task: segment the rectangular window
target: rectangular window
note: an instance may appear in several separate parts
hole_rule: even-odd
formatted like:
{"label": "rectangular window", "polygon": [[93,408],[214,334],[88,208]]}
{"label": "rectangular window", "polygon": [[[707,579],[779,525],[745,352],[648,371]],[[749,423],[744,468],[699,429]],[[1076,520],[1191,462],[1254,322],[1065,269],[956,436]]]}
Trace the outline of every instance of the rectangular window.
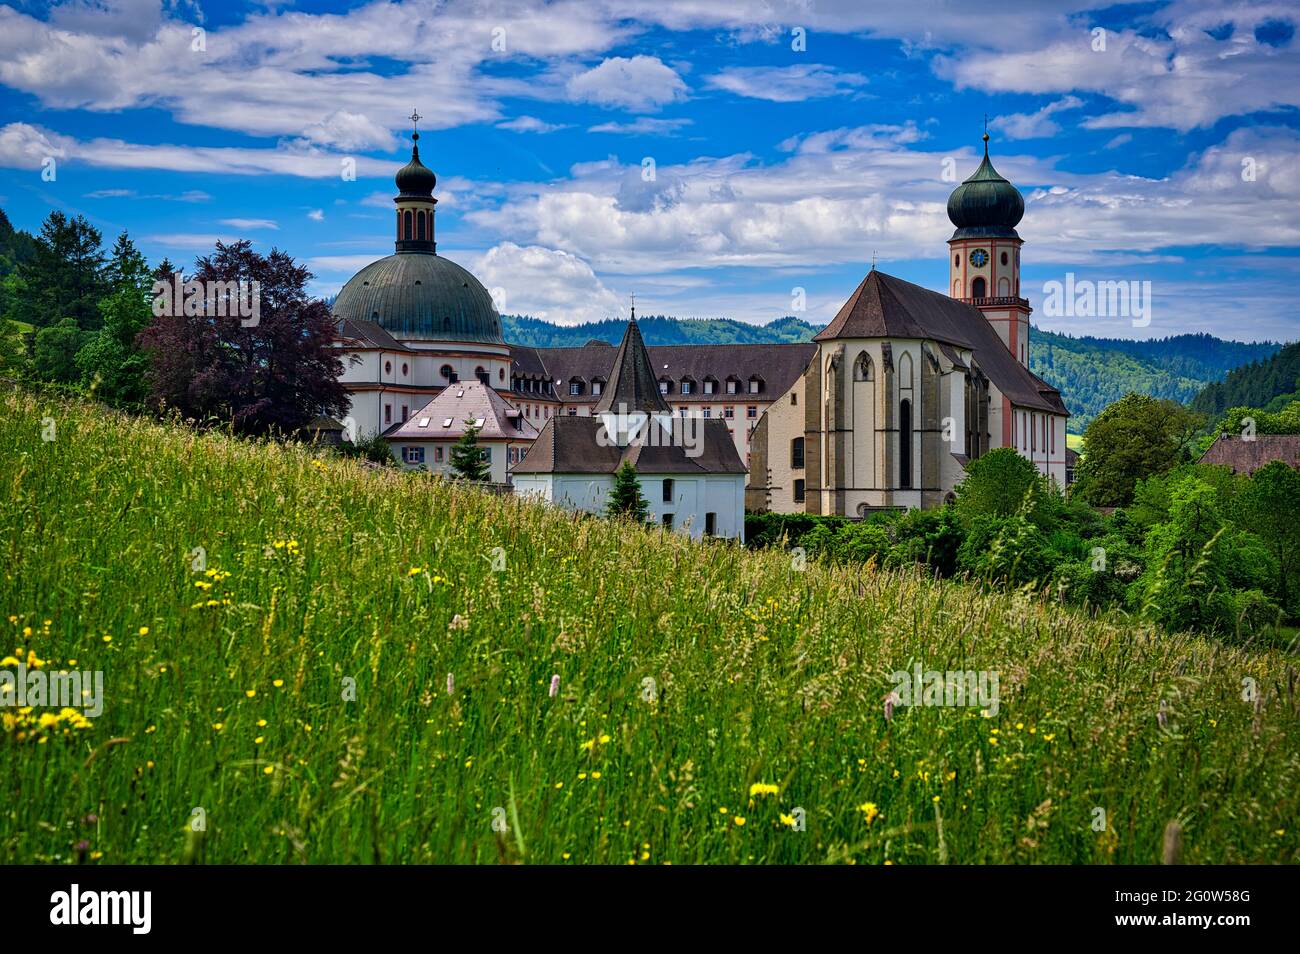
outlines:
{"label": "rectangular window", "polygon": [[724,406],[724,419],[734,419],[734,406]]}
{"label": "rectangular window", "polygon": [[749,383],[749,393],[754,394],[759,393],[760,387],[760,381],[751,379]]}
{"label": "rectangular window", "polygon": [[600,382],[593,382],[592,389],[592,395],[597,396],[601,394],[603,389],[603,384]]}
{"label": "rectangular window", "polygon": [[659,390],[661,394],[665,395],[669,393],[670,386],[669,382],[661,381],[659,384]]}
{"label": "rectangular window", "polygon": [[746,411],[746,417],[749,419],[757,419],[757,406],[747,406]]}
{"label": "rectangular window", "polygon": [[662,517],[662,526],[667,529],[672,529],[674,525],[674,515],[671,513],[665,513]]}
{"label": "rectangular window", "polygon": [[726,393],[730,394],[734,394],[738,393],[738,382],[730,379],[727,383],[727,389]]}
{"label": "rectangular window", "polygon": [[1055,423],[1053,419],[1051,423],[1050,438],[1051,452],[1054,456],[1055,452]]}
{"label": "rectangular window", "polygon": [[570,381],[569,394],[572,396],[576,396],[581,394],[581,383],[576,381]]}
{"label": "rectangular window", "polygon": [[391,425],[392,421],[392,405],[385,403],[385,425]]}
{"label": "rectangular window", "polygon": [[805,501],[805,479],[796,479],[793,483],[793,488],[794,502],[801,503]]}
{"label": "rectangular window", "polygon": [[711,414],[712,408],[710,407],[703,407],[703,418],[711,418]]}
{"label": "rectangular window", "polygon": [[714,536],[716,532],[716,513],[712,512],[706,512],[705,519],[704,534],[707,536]]}
{"label": "rectangular window", "polygon": [[491,447],[485,447],[480,449],[480,459],[486,462],[491,462]]}
{"label": "rectangular window", "polygon": [[693,383],[688,381],[683,381],[681,385],[681,394],[691,394],[693,391]]}
{"label": "rectangular window", "polygon": [[672,503],[674,498],[674,481],[669,478],[665,478],[662,482],[662,502],[668,503]]}
{"label": "rectangular window", "polygon": [[406,463],[411,464],[423,463],[425,459],[424,447],[420,446],[409,446],[404,448],[404,458]]}
{"label": "rectangular window", "polygon": [[705,381],[703,387],[703,393],[707,395],[712,395],[714,392],[714,381]]}
{"label": "rectangular window", "polygon": [[804,438],[796,438],[792,440],[791,451],[791,463],[792,469],[802,469],[805,467],[804,452]]}
{"label": "rectangular window", "polygon": [[577,408],[569,408],[567,412],[568,416],[577,416]]}
{"label": "rectangular window", "polygon": [[401,405],[401,421],[403,422],[407,421],[408,417],[408,405]]}
{"label": "rectangular window", "polygon": [[435,446],[434,458],[435,462],[442,462],[444,458],[444,448],[441,446]]}
{"label": "rectangular window", "polygon": [[1036,451],[1037,437],[1035,416],[1031,414],[1029,418],[1030,446],[1030,450],[1031,454]]}

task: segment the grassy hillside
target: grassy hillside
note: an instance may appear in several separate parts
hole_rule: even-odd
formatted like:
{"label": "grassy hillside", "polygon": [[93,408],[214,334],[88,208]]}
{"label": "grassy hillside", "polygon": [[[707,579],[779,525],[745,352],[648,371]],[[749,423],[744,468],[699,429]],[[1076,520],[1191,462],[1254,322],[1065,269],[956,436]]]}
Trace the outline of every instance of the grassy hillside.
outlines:
{"label": "grassy hillside", "polygon": [[[34,714],[4,709],[0,861],[207,862],[1030,862],[1147,863],[1159,858],[1166,823],[1181,821],[1188,862],[1295,862],[1300,855],[1300,741],[1288,658],[1062,611],[1042,596],[983,592],[906,573],[795,567],[781,551],[753,552],[562,513],[286,448],[167,428],[80,405],[12,393],[0,397],[0,619],[15,657],[105,672],[105,711],[87,726],[70,717],[42,726]],[[1001,696],[995,718],[956,708],[899,708],[888,722],[881,710],[891,672],[912,666],[999,671]],[[1258,681],[1259,707],[1241,701],[1242,679]],[[492,547],[505,555],[505,572],[493,572]],[[206,831],[190,831],[200,808]]]}

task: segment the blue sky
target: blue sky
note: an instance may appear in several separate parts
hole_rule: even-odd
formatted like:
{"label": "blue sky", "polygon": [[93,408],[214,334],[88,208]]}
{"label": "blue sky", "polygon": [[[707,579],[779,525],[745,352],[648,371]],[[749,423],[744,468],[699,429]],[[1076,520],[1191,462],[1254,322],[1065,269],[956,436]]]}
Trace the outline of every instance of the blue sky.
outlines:
{"label": "blue sky", "polygon": [[[1205,331],[1242,340],[1300,338],[1294,290],[1300,277],[1300,11],[1294,3],[1179,1],[1108,6],[1066,2],[651,0],[258,4],[77,0],[0,5],[0,203],[17,226],[35,230],[51,208],[83,213],[110,238],[125,227],[149,256],[189,263],[219,239],[250,238],[261,251],[278,246],[311,266],[317,293],[332,294],[364,263],[391,252],[392,173],[408,158],[411,108],[422,113],[421,157],[438,175],[438,251],[471,268],[509,310],[567,323],[625,314],[631,291],[641,312],[764,322],[791,313],[796,289],[804,289],[808,321],[829,321],[871,265],[938,290],[946,285],[947,193],[977,166],[986,113],[995,164],[1026,196],[1023,294],[1036,306],[1035,323],[1068,333],[1142,337]],[[1047,317],[1041,307],[1045,282],[1151,281],[1152,319],[1144,328],[1123,317]],[[346,159],[355,160],[355,180],[341,175]]]}

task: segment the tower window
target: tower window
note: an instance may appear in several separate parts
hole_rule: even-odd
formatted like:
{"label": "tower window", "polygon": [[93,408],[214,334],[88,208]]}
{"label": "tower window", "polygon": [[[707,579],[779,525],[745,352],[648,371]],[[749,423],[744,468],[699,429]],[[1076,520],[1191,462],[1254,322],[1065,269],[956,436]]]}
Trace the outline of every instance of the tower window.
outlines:
{"label": "tower window", "polygon": [[960,267],[960,255],[954,255],[954,267]]}
{"label": "tower window", "polygon": [[408,210],[404,212],[404,238],[409,241],[412,237],[412,212]]}
{"label": "tower window", "polygon": [[982,277],[978,277],[972,281],[971,291],[973,298],[982,298],[986,297],[986,280]]}
{"label": "tower window", "polygon": [[1001,263],[1004,267],[1008,265],[1008,256],[1005,251],[1001,253]]}

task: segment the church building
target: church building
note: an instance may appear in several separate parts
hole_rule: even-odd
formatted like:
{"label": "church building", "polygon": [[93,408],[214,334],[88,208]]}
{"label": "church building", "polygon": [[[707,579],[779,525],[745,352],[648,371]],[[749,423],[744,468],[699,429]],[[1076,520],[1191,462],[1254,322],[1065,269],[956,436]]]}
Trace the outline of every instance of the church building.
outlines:
{"label": "church building", "polygon": [[[395,253],[366,266],[344,286],[334,305],[351,406],[345,425],[355,439],[382,434],[403,466],[445,471],[448,451],[466,421],[481,421],[494,481],[566,506],[597,511],[618,464],[632,459],[658,521],[697,534],[740,537],[744,509],[863,516],[880,509],[938,506],[951,499],[968,463],[994,448],[1012,447],[1063,487],[1067,478],[1066,422],[1069,415],[1057,390],[1029,370],[1030,307],[1020,290],[1022,240],[1016,230],[1026,210],[1020,192],[994,169],[985,143],[983,162],[949,197],[948,277],[943,294],[871,269],[829,324],[810,343],[646,347],[633,315],[620,346],[594,340],[579,348],[536,348],[506,344],[490,294],[470,272],[435,251],[435,174],[420,161],[416,131],[410,161],[396,174]],[[620,409],[650,421],[639,442],[600,446],[600,430]],[[688,456],[652,438],[682,428],[694,421],[704,439]]]}

